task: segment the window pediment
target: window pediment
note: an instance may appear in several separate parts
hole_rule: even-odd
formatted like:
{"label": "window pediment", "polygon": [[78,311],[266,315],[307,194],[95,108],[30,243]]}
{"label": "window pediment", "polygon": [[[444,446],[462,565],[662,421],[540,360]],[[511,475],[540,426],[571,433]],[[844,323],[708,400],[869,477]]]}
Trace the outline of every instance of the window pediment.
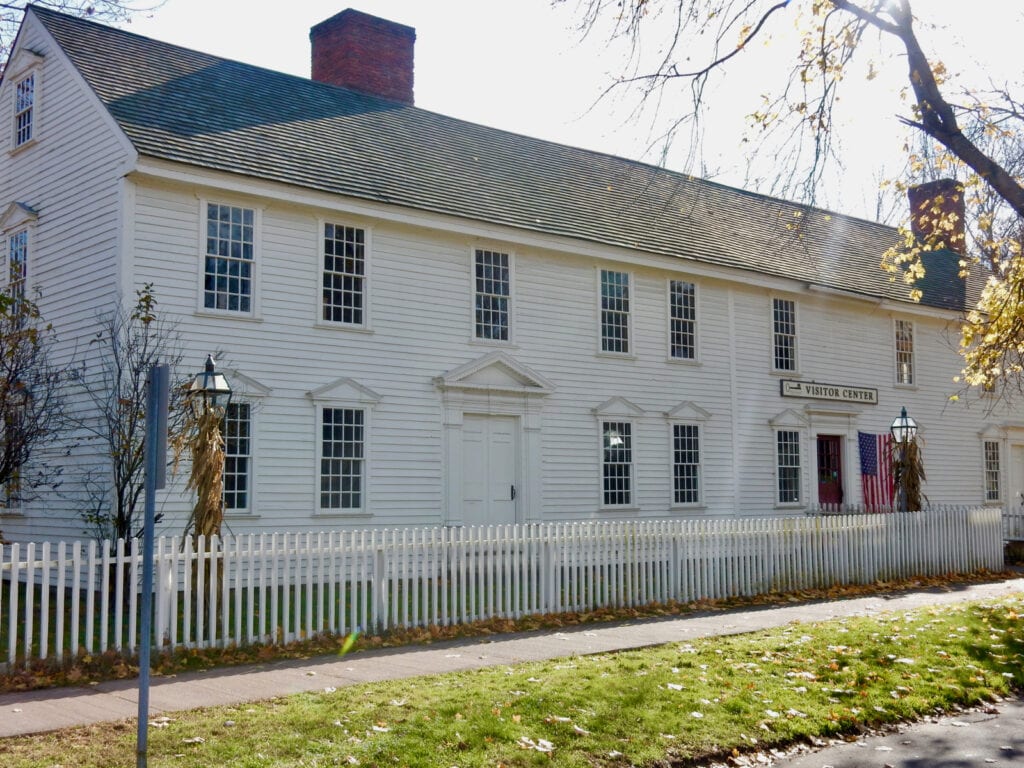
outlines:
{"label": "window pediment", "polygon": [[546,395],[554,391],[554,385],[542,376],[502,351],[496,351],[458,367],[434,379],[435,386],[444,391],[487,392]]}
{"label": "window pediment", "polygon": [[791,409],[786,409],[770,419],[768,423],[771,427],[793,428],[795,429],[806,428],[808,424],[807,419],[800,413]]}
{"label": "window pediment", "polygon": [[614,416],[630,418],[645,416],[645,411],[624,397],[616,396],[606,401],[600,405],[592,409],[593,414],[601,417]]}
{"label": "window pediment", "polygon": [[378,393],[348,377],[343,377],[305,394],[315,402],[335,402],[358,403],[368,405],[373,405],[380,401],[381,397]]}
{"label": "window pediment", "polygon": [[0,231],[5,233],[35,222],[38,218],[38,214],[36,210],[27,204],[22,202],[12,202],[6,208],[0,216]]}
{"label": "window pediment", "polygon": [[272,389],[264,385],[252,378],[237,370],[230,370],[227,373],[233,392],[238,396],[245,398],[260,398],[268,396],[272,393]]}
{"label": "window pediment", "polygon": [[7,65],[4,79],[8,82],[13,82],[21,78],[21,76],[34,67],[40,66],[44,62],[44,57],[40,54],[25,48],[16,52]]}
{"label": "window pediment", "polygon": [[671,410],[665,413],[666,418],[673,421],[683,421],[700,422],[708,420],[711,416],[711,414],[690,401],[683,401],[676,406]]}

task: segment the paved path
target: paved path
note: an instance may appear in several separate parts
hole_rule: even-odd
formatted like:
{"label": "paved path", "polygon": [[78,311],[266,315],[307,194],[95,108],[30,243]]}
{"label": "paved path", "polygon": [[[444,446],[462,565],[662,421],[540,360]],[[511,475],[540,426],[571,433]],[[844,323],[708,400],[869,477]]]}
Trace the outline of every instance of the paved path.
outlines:
{"label": "paved path", "polygon": [[[209,706],[232,705],[300,692],[388,679],[395,679],[575,655],[629,649],[700,637],[734,634],[782,626],[794,621],[815,621],[993,597],[1024,591],[1024,577],[1005,581],[855,598],[692,614],[684,617],[589,625],[558,631],[540,631],[356,653],[342,658],[330,657],[286,661],[153,678],[150,696],[150,716]],[[22,735],[135,717],[137,710],[137,682],[131,680],[99,683],[85,688],[66,688],[0,695],[0,737]],[[793,766],[822,768],[819,763],[794,763]],[[965,765],[969,763],[918,763],[910,765]],[[835,765],[868,766],[867,762],[836,763]]]}

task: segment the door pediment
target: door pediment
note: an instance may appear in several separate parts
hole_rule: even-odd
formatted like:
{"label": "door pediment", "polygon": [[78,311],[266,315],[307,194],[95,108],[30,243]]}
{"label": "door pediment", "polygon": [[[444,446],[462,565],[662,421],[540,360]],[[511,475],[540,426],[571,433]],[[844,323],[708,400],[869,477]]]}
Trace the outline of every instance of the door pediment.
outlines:
{"label": "door pediment", "polygon": [[502,351],[496,351],[458,367],[434,379],[435,386],[442,391],[459,391],[469,393],[500,393],[524,395],[547,395],[554,391],[554,385],[539,374]]}

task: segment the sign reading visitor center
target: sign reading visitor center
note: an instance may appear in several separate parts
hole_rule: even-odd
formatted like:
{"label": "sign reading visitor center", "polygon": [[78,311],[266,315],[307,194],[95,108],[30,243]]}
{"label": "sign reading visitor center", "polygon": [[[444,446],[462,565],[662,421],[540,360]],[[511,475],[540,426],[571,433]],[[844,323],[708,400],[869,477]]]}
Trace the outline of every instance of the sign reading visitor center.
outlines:
{"label": "sign reading visitor center", "polygon": [[868,388],[794,380],[784,380],[780,380],[781,395],[785,397],[796,397],[860,403],[878,405],[878,390],[874,388]]}

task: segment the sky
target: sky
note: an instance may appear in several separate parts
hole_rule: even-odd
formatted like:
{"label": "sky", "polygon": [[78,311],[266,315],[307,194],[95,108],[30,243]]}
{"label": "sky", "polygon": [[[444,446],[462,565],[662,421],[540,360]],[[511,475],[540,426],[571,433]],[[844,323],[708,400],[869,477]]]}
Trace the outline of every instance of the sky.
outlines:
{"label": "sky", "polygon": [[[709,176],[729,185],[751,188],[757,183],[748,172],[745,116],[758,106],[749,99],[779,76],[778,58],[785,46],[751,52],[730,77],[715,85],[717,103],[695,167],[684,136],[665,157],[654,146],[659,133],[648,116],[637,118],[631,113],[635,100],[623,92],[599,99],[625,66],[625,52],[597,34],[585,38],[579,33],[576,0],[553,6],[549,0],[293,0],[288,4],[255,3],[250,0],[168,0],[153,11],[139,14],[125,28],[144,35],[228,58],[304,77],[309,76],[309,28],[348,6],[416,28],[415,58],[415,101],[419,107],[489,126]],[[844,161],[821,199],[828,208],[874,219],[879,178],[898,172],[903,162],[903,131],[895,117],[901,106],[894,94],[906,84],[906,72],[898,61],[874,81],[853,78],[843,97]],[[920,26],[918,33],[925,45],[942,51],[952,72],[997,79],[1019,78],[1018,41],[1024,32],[1021,10],[1008,0],[916,0],[915,7],[939,23],[939,28]],[[662,104],[663,114],[671,114],[686,105],[686,94],[673,94]],[[756,170],[754,178],[771,172],[771,167]]]}

